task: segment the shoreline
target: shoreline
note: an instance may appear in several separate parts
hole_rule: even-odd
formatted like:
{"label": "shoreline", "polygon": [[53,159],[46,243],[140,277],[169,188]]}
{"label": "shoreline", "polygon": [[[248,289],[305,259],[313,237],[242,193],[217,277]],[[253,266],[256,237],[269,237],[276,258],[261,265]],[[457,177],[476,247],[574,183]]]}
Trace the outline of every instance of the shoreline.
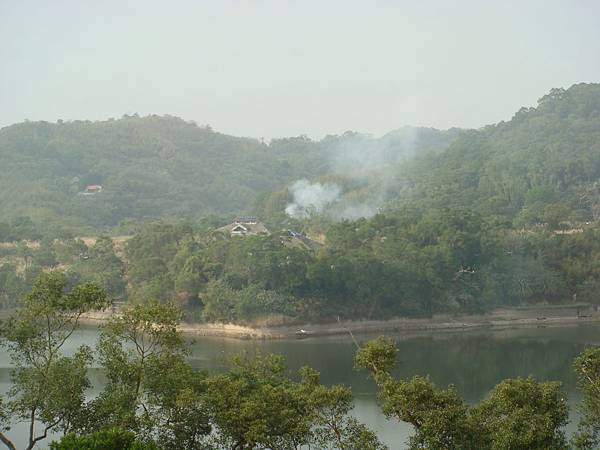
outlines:
{"label": "shoreline", "polygon": [[[514,308],[503,308],[481,315],[435,315],[430,318],[392,318],[388,320],[359,320],[325,323],[311,323],[275,326],[254,327],[245,325],[213,323],[181,323],[179,329],[183,334],[191,336],[221,337],[245,340],[254,339],[304,339],[316,337],[341,335],[350,333],[359,335],[392,332],[416,332],[429,331],[452,332],[480,329],[541,328],[600,323],[600,313],[588,307],[582,314],[581,307],[567,305],[558,307]],[[109,311],[86,315],[79,320],[83,324],[97,324],[108,319],[113,313]]]}

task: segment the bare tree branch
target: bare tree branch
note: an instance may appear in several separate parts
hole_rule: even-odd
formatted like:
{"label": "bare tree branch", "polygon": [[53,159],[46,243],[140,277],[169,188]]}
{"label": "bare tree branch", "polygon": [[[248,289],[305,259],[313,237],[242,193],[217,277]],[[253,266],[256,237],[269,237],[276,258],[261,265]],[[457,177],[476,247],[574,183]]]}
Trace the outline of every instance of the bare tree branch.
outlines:
{"label": "bare tree branch", "polygon": [[4,433],[0,432],[0,441],[4,444],[5,444],[8,449],[12,450],[16,450],[16,448],[12,441],[5,436]]}

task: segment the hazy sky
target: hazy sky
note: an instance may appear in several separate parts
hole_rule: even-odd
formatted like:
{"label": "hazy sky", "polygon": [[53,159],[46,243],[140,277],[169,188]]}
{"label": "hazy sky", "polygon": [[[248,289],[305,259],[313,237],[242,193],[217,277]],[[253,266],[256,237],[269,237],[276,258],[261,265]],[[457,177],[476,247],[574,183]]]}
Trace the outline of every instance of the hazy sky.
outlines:
{"label": "hazy sky", "polygon": [[25,120],[102,119],[130,114],[173,114],[236,135],[271,137],[305,134],[314,137],[354,130],[379,134],[404,125],[477,127],[509,118],[523,105],[531,106],[552,87],[567,87],[576,82],[600,82],[600,0],[481,0],[407,1],[217,0],[213,1],[41,0],[0,0],[0,127]]}

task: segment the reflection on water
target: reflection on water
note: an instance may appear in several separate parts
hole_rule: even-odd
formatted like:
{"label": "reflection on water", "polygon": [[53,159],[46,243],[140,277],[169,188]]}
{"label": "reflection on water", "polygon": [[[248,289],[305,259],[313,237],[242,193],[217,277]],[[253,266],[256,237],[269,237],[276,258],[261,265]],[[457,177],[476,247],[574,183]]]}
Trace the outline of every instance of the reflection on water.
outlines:
{"label": "reflection on water", "polygon": [[[572,367],[573,358],[587,345],[600,345],[600,326],[586,326],[577,327],[518,329],[497,331],[487,330],[446,333],[424,333],[417,335],[391,335],[397,340],[400,360],[397,375],[407,377],[417,374],[429,374],[433,381],[443,386],[453,383],[468,402],[476,402],[483,398],[496,383],[505,378],[532,375],[540,380],[560,380],[572,406],[578,399]],[[355,397],[355,415],[375,430],[391,449],[402,449],[410,430],[406,425],[386,420],[377,407],[375,396],[376,389],[365,373],[353,370],[354,345],[348,336],[282,341],[243,341],[219,338],[198,338],[192,341],[191,363],[194,367],[211,371],[225,371],[227,357],[242,352],[280,353],[284,355],[292,372],[307,364],[321,372],[322,381],[327,384],[345,384],[352,387]],[[93,346],[97,335],[97,329],[85,328],[72,339],[67,350],[72,351],[81,343]],[[6,353],[0,353],[0,389],[6,391],[10,385],[9,362]],[[89,372],[94,386],[91,396],[99,391],[103,382],[101,371],[97,368]],[[364,341],[375,336],[362,336],[358,341]],[[571,423],[568,428],[572,430],[575,424]],[[572,407],[572,418],[576,418]]]}

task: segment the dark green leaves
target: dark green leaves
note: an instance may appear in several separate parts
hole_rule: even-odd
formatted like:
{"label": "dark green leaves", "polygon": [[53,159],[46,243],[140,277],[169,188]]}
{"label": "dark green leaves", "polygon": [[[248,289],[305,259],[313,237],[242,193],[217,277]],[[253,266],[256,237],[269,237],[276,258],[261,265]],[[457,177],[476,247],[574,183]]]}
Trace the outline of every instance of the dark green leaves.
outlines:
{"label": "dark green leaves", "polygon": [[369,370],[378,386],[381,408],[387,416],[412,425],[416,433],[410,438],[410,449],[463,450],[562,450],[568,448],[563,428],[568,420],[568,408],[560,389],[560,384],[552,382],[539,383],[531,378],[523,379],[504,380],[496,386],[488,398],[473,406],[467,405],[453,386],[443,389],[436,386],[428,377],[416,376],[409,379],[394,379],[390,373],[395,359],[395,349],[392,342],[382,337],[365,345],[357,352],[356,366]]}

